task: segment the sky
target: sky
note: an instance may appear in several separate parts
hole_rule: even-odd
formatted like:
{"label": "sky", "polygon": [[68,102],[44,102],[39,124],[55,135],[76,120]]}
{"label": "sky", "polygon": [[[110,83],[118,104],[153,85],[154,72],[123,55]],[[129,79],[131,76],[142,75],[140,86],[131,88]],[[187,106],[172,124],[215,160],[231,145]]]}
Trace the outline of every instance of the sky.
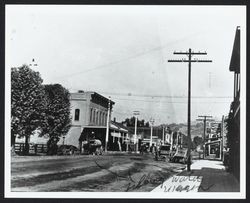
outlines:
{"label": "sky", "polygon": [[213,63],[193,63],[191,74],[191,120],[195,120],[200,115],[210,115],[218,120],[229,113],[230,104],[233,98],[233,73],[229,71],[229,67],[235,34],[236,26],[245,27],[245,7],[241,6],[126,6],[70,5],[6,5],[6,70],[26,64],[30,64],[34,57],[37,66],[30,66],[34,70],[40,72],[45,84],[60,83],[71,92],[75,92],[79,90],[94,91],[106,97],[110,96],[115,103],[112,113],[112,118],[116,117],[117,122],[133,115],[133,111],[140,111],[139,119],[143,119],[147,121],[151,118],[155,119],[155,124],[170,123],[187,123],[188,68],[188,63],[169,63],[168,59],[177,59],[188,58],[184,55],[174,55],[173,51],[186,51],[190,48],[194,51],[206,51],[208,55],[192,57],[202,59],[211,59]]}

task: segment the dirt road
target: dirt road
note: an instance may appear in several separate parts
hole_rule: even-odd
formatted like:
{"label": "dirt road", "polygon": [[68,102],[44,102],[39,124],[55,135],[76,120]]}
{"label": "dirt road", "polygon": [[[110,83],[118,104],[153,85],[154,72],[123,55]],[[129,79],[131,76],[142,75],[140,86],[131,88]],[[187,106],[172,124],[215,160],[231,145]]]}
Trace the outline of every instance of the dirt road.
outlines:
{"label": "dirt road", "polygon": [[153,156],[149,154],[144,155],[134,154],[108,154],[101,156],[91,156],[87,155],[71,156],[51,156],[23,157],[12,157],[11,166],[11,185],[12,191],[41,191],[45,192],[66,191],[78,191],[111,192],[120,191],[118,192],[135,191],[151,191],[169,177],[181,171],[185,166],[181,164],[171,163],[164,161],[155,161]]}

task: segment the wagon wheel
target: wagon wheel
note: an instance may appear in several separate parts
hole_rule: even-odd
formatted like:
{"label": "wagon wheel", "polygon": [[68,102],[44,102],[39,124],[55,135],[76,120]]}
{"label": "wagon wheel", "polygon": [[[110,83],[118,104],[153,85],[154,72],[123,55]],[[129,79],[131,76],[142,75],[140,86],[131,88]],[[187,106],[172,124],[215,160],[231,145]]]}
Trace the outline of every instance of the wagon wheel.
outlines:
{"label": "wagon wheel", "polygon": [[97,147],[96,146],[95,155],[99,155],[99,148]]}
{"label": "wagon wheel", "polygon": [[103,151],[102,145],[99,150],[99,155],[102,155]]}

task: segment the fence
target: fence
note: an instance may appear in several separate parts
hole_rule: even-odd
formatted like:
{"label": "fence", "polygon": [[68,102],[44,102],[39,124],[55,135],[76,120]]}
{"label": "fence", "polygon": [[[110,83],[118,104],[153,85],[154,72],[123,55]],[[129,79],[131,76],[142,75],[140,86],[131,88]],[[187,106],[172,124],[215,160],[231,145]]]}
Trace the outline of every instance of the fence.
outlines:
{"label": "fence", "polygon": [[[39,154],[43,154],[47,153],[47,144],[29,144],[29,154],[35,154],[33,155]],[[25,143],[15,143],[15,153],[21,155],[23,155],[25,151]]]}

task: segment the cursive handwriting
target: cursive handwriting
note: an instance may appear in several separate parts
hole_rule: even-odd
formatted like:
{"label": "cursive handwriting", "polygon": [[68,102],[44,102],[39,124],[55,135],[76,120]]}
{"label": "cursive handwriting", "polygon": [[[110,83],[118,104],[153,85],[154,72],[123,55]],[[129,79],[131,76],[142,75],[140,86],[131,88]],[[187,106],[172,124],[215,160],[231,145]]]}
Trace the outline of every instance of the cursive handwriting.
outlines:
{"label": "cursive handwriting", "polygon": [[203,176],[173,176],[166,184],[159,188],[163,189],[164,192],[188,192],[192,191],[194,192],[198,192],[198,190],[207,191],[215,184],[212,184],[205,188],[201,186]]}
{"label": "cursive handwriting", "polygon": [[207,187],[205,187],[201,186],[202,178],[202,176],[191,176],[192,172],[187,176],[173,176],[171,179],[172,185],[164,185],[164,182],[166,178],[159,172],[153,175],[149,173],[144,174],[140,177],[138,181],[133,179],[131,173],[129,169],[126,175],[121,175],[102,166],[95,161],[96,165],[102,169],[106,170],[117,178],[117,182],[119,178],[130,180],[129,181],[128,185],[125,191],[128,192],[128,191],[132,191],[138,189],[147,184],[160,185],[160,188],[165,192],[183,192],[197,191],[199,190],[204,191],[208,191],[215,184],[212,184]]}
{"label": "cursive handwriting", "polygon": [[157,176],[157,177],[154,176],[149,173],[147,174],[143,174],[140,178],[138,182],[129,183],[127,188],[125,192],[137,189],[143,186],[143,185],[150,184],[163,184],[164,180],[164,178],[162,177]]}

